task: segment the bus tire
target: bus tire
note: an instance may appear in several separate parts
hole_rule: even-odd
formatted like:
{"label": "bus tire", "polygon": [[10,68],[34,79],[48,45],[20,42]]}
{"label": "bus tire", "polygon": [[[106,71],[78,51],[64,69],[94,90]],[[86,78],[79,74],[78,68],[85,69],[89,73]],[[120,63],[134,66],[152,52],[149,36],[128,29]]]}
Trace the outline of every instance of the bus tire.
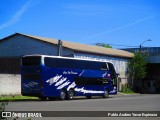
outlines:
{"label": "bus tire", "polygon": [[109,93],[108,89],[105,89],[104,91],[103,98],[108,98],[109,94]]}
{"label": "bus tire", "polygon": [[74,90],[70,89],[67,93],[67,98],[68,100],[72,100],[74,97]]}
{"label": "bus tire", "polygon": [[91,99],[93,97],[91,96],[87,96],[86,95],[87,99]]}
{"label": "bus tire", "polygon": [[55,97],[49,97],[48,99],[51,101],[55,100]]}
{"label": "bus tire", "polygon": [[39,97],[41,101],[46,101],[47,99],[47,97]]}
{"label": "bus tire", "polygon": [[62,100],[66,99],[66,91],[65,90],[61,90],[60,93],[59,99]]}

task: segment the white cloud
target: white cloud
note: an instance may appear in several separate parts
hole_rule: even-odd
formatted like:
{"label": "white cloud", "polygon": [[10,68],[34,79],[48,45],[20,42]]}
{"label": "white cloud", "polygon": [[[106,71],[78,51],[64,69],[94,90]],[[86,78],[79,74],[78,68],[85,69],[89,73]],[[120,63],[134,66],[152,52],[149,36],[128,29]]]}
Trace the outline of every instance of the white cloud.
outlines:
{"label": "white cloud", "polygon": [[114,32],[127,28],[135,25],[144,21],[154,18],[154,17],[158,15],[151,15],[153,16],[148,16],[137,20],[128,24],[122,26],[109,30],[99,33],[89,36],[81,40],[85,40],[97,37],[105,34]]}
{"label": "white cloud", "polygon": [[31,4],[30,0],[29,2],[25,3],[20,9],[20,10],[15,13],[11,18],[11,19],[0,25],[0,30],[1,30],[14,24],[20,20],[20,18],[25,12],[29,7]]}

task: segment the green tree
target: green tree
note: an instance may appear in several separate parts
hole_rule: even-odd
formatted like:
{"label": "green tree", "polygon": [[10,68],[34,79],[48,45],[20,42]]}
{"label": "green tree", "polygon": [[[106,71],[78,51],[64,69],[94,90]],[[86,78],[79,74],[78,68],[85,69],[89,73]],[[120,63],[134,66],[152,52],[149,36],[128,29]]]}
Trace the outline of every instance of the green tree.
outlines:
{"label": "green tree", "polygon": [[96,43],[97,46],[99,46],[107,48],[111,48],[113,47],[108,44],[102,43]]}
{"label": "green tree", "polygon": [[128,69],[129,75],[131,79],[132,83],[131,81],[131,86],[135,89],[137,86],[136,82],[137,83],[139,83],[140,80],[143,88],[143,82],[141,81],[144,77],[145,79],[146,73],[146,66],[147,62],[146,59],[146,55],[140,51],[139,51],[134,53],[134,57],[129,61],[128,65]]}

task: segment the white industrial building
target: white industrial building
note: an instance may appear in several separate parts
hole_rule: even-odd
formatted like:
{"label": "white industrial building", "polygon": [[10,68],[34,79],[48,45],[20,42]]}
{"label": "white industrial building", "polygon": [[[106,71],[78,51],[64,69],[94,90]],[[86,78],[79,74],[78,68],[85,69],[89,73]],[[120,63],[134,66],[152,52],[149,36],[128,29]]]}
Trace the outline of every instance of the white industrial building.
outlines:
{"label": "white industrial building", "polygon": [[79,58],[92,59],[100,60],[105,61],[109,61],[113,63],[115,67],[117,73],[119,73],[122,80],[121,79],[121,84],[125,84],[128,82],[126,73],[127,67],[127,61],[133,57],[133,54],[129,52],[121,50],[118,50],[110,48],[106,48],[95,46],[69,42],[62,40],[62,41],[55,39],[41,37],[23,34],[19,33],[14,33],[16,34],[11,35],[0,40],[0,95],[10,95],[21,94],[21,89],[20,68],[20,62],[21,64],[20,58],[24,55],[35,54],[52,55],[56,56],[59,55],[69,57]]}

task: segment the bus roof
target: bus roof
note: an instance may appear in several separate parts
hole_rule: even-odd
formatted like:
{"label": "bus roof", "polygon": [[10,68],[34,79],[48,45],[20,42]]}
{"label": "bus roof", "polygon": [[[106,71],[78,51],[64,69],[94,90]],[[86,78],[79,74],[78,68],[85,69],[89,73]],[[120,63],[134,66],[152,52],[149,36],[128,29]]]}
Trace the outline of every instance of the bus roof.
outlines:
{"label": "bus roof", "polygon": [[75,58],[69,57],[57,56],[43,55],[38,54],[35,54],[31,55],[26,55],[22,57],[36,56],[41,56],[43,58],[47,57],[56,58],[68,59],[79,60],[91,61],[98,62],[105,62],[113,64],[112,62],[108,61],[97,60],[87,59]]}

